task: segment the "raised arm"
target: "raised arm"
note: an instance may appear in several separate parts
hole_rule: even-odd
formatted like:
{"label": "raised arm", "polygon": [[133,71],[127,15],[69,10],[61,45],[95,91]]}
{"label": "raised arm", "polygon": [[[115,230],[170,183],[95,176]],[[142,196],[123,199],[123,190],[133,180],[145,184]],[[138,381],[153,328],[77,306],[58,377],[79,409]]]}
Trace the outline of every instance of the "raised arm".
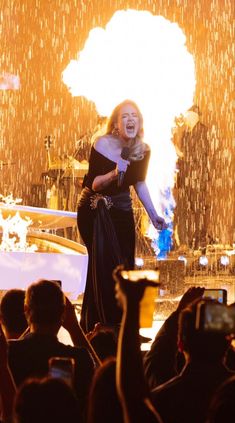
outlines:
{"label": "raised arm", "polygon": [[97,139],[94,144],[94,149],[104,156],[108,158],[114,162],[116,162],[116,168],[111,171],[105,174],[97,175],[94,180],[91,188],[95,191],[101,191],[108,187],[113,181],[117,180],[119,171],[125,173],[130,162],[121,158],[115,151],[114,142],[111,138],[107,135]]}
{"label": "raised arm", "polygon": [[95,365],[98,366],[102,363],[100,359],[96,353],[90,342],[86,336],[82,328],[77,319],[76,313],[74,307],[68,298],[66,296],[66,303],[65,310],[63,318],[63,326],[69,333],[71,338],[74,345],[74,346],[86,348],[89,352],[92,358]]}
{"label": "raised arm", "polygon": [[139,327],[140,306],[139,305],[146,286],[142,280],[134,283],[125,280],[120,276],[120,267],[114,271],[114,278],[117,283],[116,289],[117,297],[123,308],[123,314],[118,341],[117,364],[117,389],[122,405],[125,423],[138,423],[142,422],[149,423],[160,423],[161,419],[151,403],[148,388],[145,380],[143,368],[142,357],[140,346]]}
{"label": "raised arm", "polygon": [[150,195],[147,185],[145,181],[141,181],[136,183],[134,187],[137,194],[146,211],[148,214],[151,221],[155,228],[159,230],[166,229],[167,225],[164,219],[158,215],[155,208]]}

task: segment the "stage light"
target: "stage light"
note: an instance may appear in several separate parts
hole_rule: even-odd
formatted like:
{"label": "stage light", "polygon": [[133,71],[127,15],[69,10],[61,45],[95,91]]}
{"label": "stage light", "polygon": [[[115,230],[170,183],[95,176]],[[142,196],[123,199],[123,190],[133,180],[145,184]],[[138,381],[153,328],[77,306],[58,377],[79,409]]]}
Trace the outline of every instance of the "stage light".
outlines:
{"label": "stage light", "polygon": [[230,262],[230,260],[228,256],[226,255],[224,255],[220,257],[220,264],[224,266],[228,266]]}
{"label": "stage light", "polygon": [[144,262],[143,258],[139,257],[136,257],[135,259],[135,263],[136,267],[140,268],[143,267],[144,263]]}
{"label": "stage light", "polygon": [[179,262],[180,261],[183,261],[185,265],[187,265],[187,261],[186,257],[181,255],[181,256],[178,257]]}
{"label": "stage light", "polygon": [[207,266],[208,264],[208,258],[207,257],[203,255],[204,256],[200,256],[199,259],[199,264],[202,266]]}

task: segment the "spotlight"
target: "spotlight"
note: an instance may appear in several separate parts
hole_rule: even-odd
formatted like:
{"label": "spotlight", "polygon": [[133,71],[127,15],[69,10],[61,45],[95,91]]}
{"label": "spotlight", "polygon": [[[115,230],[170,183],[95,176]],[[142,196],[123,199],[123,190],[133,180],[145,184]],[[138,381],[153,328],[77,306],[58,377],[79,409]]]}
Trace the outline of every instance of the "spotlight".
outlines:
{"label": "spotlight", "polygon": [[208,264],[208,258],[205,256],[203,255],[199,257],[199,262],[200,266],[207,266]]}
{"label": "spotlight", "polygon": [[223,266],[228,266],[230,262],[230,260],[228,256],[226,255],[224,255],[220,257],[220,264]]}
{"label": "spotlight", "polygon": [[135,260],[135,264],[137,268],[142,268],[144,264],[144,262],[143,258],[139,257],[136,257]]}

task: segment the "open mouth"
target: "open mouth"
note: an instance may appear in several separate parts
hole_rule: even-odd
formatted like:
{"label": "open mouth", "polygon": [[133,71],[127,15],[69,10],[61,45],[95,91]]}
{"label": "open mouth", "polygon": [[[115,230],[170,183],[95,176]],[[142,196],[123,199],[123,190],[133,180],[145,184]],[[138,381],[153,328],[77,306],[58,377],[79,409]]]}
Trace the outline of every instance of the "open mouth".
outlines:
{"label": "open mouth", "polygon": [[135,125],[132,123],[128,123],[126,126],[127,131],[134,131],[135,129]]}

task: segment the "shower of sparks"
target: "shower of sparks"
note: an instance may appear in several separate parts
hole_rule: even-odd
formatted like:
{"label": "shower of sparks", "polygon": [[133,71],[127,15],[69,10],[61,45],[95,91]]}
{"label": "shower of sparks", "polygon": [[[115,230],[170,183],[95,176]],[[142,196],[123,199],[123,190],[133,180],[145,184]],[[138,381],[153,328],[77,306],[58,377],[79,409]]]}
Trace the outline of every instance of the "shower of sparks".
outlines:
{"label": "shower of sparks", "polygon": [[195,86],[195,73],[193,56],[188,52],[185,44],[186,38],[180,27],[161,16],[156,16],[146,11],[127,10],[116,12],[108,23],[105,29],[98,27],[91,30],[84,48],[79,54],[77,60],[72,60],[62,74],[63,81],[68,87],[73,96],[84,96],[95,103],[97,111],[100,115],[108,116],[117,104],[127,98],[134,100],[139,106],[143,114],[144,119],[145,139],[151,146],[152,153],[147,182],[156,207],[160,214],[164,216],[168,222],[172,222],[174,202],[172,194],[169,195],[169,187],[172,188],[174,184],[175,167],[177,156],[171,140],[171,131],[175,117],[192,105]]}

